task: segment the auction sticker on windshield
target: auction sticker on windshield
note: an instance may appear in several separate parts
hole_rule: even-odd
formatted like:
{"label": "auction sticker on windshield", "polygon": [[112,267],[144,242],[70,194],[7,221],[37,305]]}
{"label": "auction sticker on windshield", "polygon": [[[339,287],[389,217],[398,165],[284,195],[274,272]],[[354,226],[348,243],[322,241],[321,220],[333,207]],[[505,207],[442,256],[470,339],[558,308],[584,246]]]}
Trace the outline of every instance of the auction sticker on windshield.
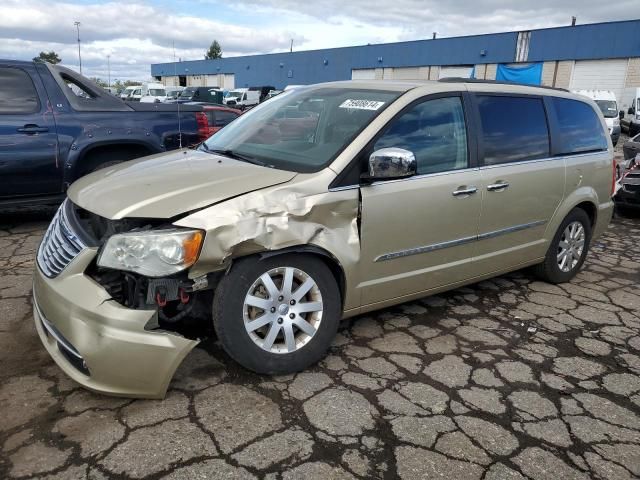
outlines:
{"label": "auction sticker on windshield", "polygon": [[361,100],[347,99],[338,107],[341,108],[354,109],[371,110],[375,111],[379,109],[386,102],[367,100]]}

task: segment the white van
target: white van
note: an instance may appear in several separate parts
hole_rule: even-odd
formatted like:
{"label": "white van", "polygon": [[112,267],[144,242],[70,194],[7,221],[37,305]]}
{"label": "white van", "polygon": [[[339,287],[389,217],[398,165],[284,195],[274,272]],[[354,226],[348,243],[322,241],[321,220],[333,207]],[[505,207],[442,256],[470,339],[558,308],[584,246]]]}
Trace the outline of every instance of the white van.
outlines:
{"label": "white van", "polygon": [[603,113],[613,145],[615,146],[620,136],[621,128],[617,100],[615,95],[612,91],[606,90],[574,90],[573,93],[579,94],[587,97],[595,101],[595,102]]}
{"label": "white van", "polygon": [[164,102],[167,98],[167,92],[165,87],[161,84],[149,84],[147,88],[146,93],[145,91],[140,99],[140,103],[157,103]]}
{"label": "white van", "polygon": [[[164,91],[164,85],[160,83],[147,83],[145,82],[134,90],[131,94],[128,99],[130,101],[141,101],[142,98],[149,95],[150,90],[152,90],[160,96],[166,96],[166,93]],[[155,99],[150,102],[154,103]]]}
{"label": "white van", "polygon": [[227,96],[223,99],[223,103],[228,106],[242,110],[257,105],[260,99],[260,91],[255,90],[251,90],[247,88],[238,88],[229,92]]}
{"label": "white van", "polygon": [[628,87],[624,89],[622,98],[620,104],[620,118],[621,128],[627,132],[631,138],[640,132],[640,88],[636,87]]}
{"label": "white van", "polygon": [[130,85],[132,86],[128,86],[120,93],[120,98],[124,100],[130,100],[130,96],[132,95],[135,90],[141,88],[141,85]]}

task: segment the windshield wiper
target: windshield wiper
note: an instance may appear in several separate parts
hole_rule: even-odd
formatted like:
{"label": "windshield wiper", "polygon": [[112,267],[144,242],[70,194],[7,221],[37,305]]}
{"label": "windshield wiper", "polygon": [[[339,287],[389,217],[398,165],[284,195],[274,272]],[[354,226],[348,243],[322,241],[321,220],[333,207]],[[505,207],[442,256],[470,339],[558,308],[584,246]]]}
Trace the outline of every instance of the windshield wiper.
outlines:
{"label": "windshield wiper", "polygon": [[207,152],[219,154],[230,158],[261,166],[266,166],[265,163],[252,157],[242,154],[240,154],[230,149],[211,149],[205,145],[207,143],[203,143]]}

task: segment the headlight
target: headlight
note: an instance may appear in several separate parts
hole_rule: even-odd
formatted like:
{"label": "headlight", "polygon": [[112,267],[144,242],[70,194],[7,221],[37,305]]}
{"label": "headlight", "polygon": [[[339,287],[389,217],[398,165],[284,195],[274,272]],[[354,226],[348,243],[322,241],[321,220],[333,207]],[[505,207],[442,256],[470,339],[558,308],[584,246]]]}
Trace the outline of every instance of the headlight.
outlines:
{"label": "headlight", "polygon": [[104,267],[135,272],[146,276],[155,277],[170,275],[183,270],[193,265],[198,257],[204,236],[200,230],[162,230],[116,234],[110,237],[101,252],[97,262],[99,266]]}

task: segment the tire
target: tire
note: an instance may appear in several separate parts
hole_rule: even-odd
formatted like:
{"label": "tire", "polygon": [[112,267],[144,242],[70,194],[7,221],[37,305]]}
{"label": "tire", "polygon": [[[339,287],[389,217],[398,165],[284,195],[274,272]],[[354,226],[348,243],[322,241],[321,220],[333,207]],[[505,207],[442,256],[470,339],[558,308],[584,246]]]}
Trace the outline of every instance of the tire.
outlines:
{"label": "tire", "polygon": [[[541,279],[547,282],[555,284],[568,282],[578,273],[588,253],[592,230],[591,222],[585,211],[579,208],[575,208],[568,214],[559,227],[552,241],[546,254],[544,262],[535,266],[535,273]],[[580,240],[569,240],[569,245],[573,243],[573,247],[564,250],[571,252],[566,257],[565,264],[561,267],[560,249],[561,251],[561,241],[563,248],[566,244],[565,239],[572,232],[580,232],[580,229],[572,230],[571,229],[578,226],[582,228],[582,235],[581,239],[582,249],[577,251]],[[569,266],[566,262],[572,263]],[[574,254],[578,254],[577,258]]]}
{"label": "tire", "polygon": [[[336,334],[342,311],[340,290],[330,269],[318,258],[306,255],[286,254],[266,258],[252,257],[238,261],[222,279],[215,292],[212,309],[214,329],[225,351],[238,363],[248,369],[260,374],[287,374],[300,371],[319,361],[325,354]],[[288,273],[293,280],[290,294],[281,288]],[[311,286],[307,293],[300,297],[302,285]],[[321,311],[298,311],[318,307],[318,300],[321,304]],[[271,287],[261,280],[268,275],[272,280]],[[288,337],[296,342],[286,341],[285,332],[289,333]],[[250,322],[258,322],[247,327]],[[273,337],[274,329],[278,336]]]}

